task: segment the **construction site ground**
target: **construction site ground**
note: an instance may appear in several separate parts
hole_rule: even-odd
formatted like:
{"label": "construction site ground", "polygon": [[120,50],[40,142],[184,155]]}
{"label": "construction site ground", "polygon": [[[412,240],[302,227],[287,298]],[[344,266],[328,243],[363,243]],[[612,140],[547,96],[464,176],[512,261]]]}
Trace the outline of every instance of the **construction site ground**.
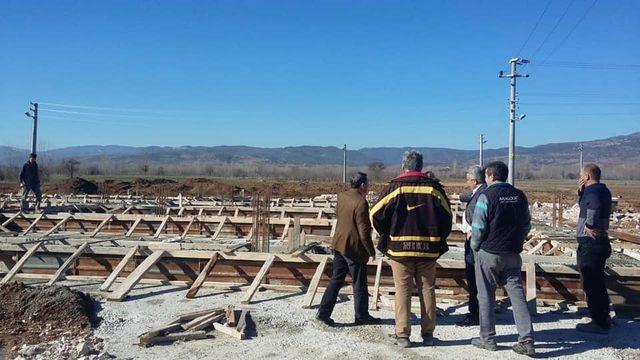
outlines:
{"label": "construction site ground", "polygon": [[[506,359],[523,358],[509,349],[517,339],[510,309],[497,314],[497,337],[500,347],[496,354],[470,346],[470,339],[478,334],[478,327],[461,328],[454,325],[466,311],[466,305],[437,304],[441,310],[435,335],[437,340],[434,347],[420,346],[420,330],[417,318],[413,318],[412,338],[413,348],[399,349],[390,336],[393,332],[394,317],[391,311],[384,310],[371,313],[383,319],[383,325],[353,326],[353,304],[350,296],[341,295],[333,316],[339,326],[330,328],[313,321],[319,295],[313,309],[304,309],[299,305],[304,293],[286,293],[271,291],[259,292],[250,306],[252,325],[247,329],[248,340],[241,341],[217,333],[214,338],[144,348],[136,344],[138,335],[171,321],[178,314],[201,309],[239,303],[243,292],[203,288],[196,299],[184,299],[185,287],[146,284],[135,289],[126,302],[107,302],[100,299],[97,283],[69,281],[59,283],[91,294],[99,300],[101,321],[93,335],[104,340],[104,350],[119,359],[192,359],[196,358],[281,359],[386,359],[390,358],[405,359],[455,358],[464,359],[484,359],[491,355]],[[576,324],[584,321],[585,310],[560,312],[552,308],[539,308],[539,314],[534,317],[538,357],[549,358],[561,357],[587,359],[640,359],[640,322],[628,319],[618,318],[609,336],[581,334],[574,330]]]}

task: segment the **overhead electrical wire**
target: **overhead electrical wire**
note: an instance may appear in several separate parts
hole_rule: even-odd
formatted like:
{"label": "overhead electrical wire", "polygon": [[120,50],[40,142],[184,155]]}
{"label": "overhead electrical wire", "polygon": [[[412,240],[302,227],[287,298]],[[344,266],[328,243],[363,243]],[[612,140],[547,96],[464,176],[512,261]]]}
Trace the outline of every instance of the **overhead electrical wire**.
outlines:
{"label": "overhead electrical wire", "polygon": [[549,0],[546,5],[544,9],[538,18],[534,26],[521,46],[517,52],[516,55],[520,55],[522,51],[528,43],[534,33],[538,27],[541,22],[542,19],[547,11],[549,7],[553,0]]}
{"label": "overhead electrical wire", "polygon": [[570,2],[551,30],[547,34],[536,50],[533,53],[530,58],[535,60],[535,55],[540,51],[550,37],[555,31],[558,27],[567,14],[572,5],[574,1],[575,0],[571,0]]}
{"label": "overhead electrical wire", "polygon": [[594,0],[592,3],[583,14],[581,17],[574,25],[567,34],[551,51],[547,56],[541,63],[542,64],[546,63],[549,58],[569,39],[572,34],[581,23],[595,6],[598,1],[599,0]]}

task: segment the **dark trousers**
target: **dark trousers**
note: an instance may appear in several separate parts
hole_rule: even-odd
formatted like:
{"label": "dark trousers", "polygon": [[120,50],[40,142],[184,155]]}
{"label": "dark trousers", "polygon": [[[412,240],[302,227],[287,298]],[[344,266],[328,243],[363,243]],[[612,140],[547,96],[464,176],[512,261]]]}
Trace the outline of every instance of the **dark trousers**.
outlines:
{"label": "dark trousers", "polygon": [[473,319],[478,319],[479,317],[478,289],[476,284],[475,267],[473,255],[473,252],[470,246],[470,241],[465,241],[465,271],[468,291],[469,295],[468,306],[469,313],[469,317]]}
{"label": "dark trousers", "polygon": [[34,194],[36,198],[35,204],[34,206],[36,210],[38,209],[41,201],[42,194],[40,189],[40,185],[29,185],[25,184],[23,190],[21,209],[22,211],[26,211],[28,208],[28,201],[27,201],[29,193],[30,192],[34,193]]}
{"label": "dark trousers", "polygon": [[368,318],[368,293],[366,269],[366,263],[355,262],[349,258],[345,257],[336,250],[334,256],[332,276],[322,298],[318,312],[318,316],[322,318],[330,318],[336,303],[339,292],[343,285],[347,273],[351,273],[354,297],[355,319],[358,320]]}
{"label": "dark trousers", "polygon": [[610,326],[609,304],[610,302],[605,282],[605,276],[604,272],[606,260],[611,254],[611,247],[608,240],[590,239],[579,244],[577,252],[577,264],[581,275],[582,285],[587,299],[587,303],[590,315],[593,321],[600,326],[606,328]]}

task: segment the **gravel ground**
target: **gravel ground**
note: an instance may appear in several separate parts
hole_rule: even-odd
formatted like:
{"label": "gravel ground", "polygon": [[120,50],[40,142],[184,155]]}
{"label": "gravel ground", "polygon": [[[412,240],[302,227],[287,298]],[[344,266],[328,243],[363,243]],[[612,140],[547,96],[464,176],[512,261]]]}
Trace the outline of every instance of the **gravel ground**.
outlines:
{"label": "gravel ground", "polygon": [[[353,306],[349,296],[341,296],[333,317],[340,325],[336,328],[328,328],[313,321],[315,309],[301,309],[302,295],[269,291],[258,292],[250,306],[255,328],[248,331],[249,339],[241,341],[214,332],[216,338],[145,348],[135,345],[139,334],[172,321],[177,315],[199,309],[238,304],[243,293],[203,288],[196,299],[185,299],[186,289],[172,286],[144,285],[137,286],[127,302],[103,302],[99,315],[104,319],[93,335],[104,338],[105,350],[121,359],[188,359],[220,357],[243,359],[263,359],[267,358],[290,359],[385,359],[389,358],[406,359],[452,357],[463,359],[479,359],[497,355],[504,359],[521,358],[509,348],[517,339],[509,310],[498,315],[497,329],[500,351],[495,354],[474,348],[469,344],[472,337],[477,336],[477,328],[460,328],[453,325],[466,311],[466,307],[440,304],[446,315],[440,316],[435,334],[436,346],[428,348],[416,345],[408,349],[398,349],[389,336],[393,331],[393,314],[387,310],[372,313],[385,321],[383,325],[354,327],[350,324],[353,320]],[[577,323],[585,321],[578,313],[558,313],[544,307],[534,319],[538,353],[544,358],[561,357],[587,359],[640,359],[640,322],[624,319],[616,319],[616,325],[609,336],[587,335],[578,333],[573,329]],[[78,286],[78,282],[66,284],[96,295],[96,284]],[[418,321],[414,318],[412,342],[420,342]],[[318,303],[321,294],[315,298]]]}

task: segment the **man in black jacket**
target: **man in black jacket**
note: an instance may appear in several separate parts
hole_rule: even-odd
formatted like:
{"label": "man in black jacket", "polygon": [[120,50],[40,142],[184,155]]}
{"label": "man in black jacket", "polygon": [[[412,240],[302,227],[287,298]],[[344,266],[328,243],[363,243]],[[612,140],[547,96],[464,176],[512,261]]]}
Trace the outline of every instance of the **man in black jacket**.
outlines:
{"label": "man in black jacket", "polygon": [[592,322],[585,324],[578,324],[575,330],[592,333],[605,334],[609,332],[611,322],[609,312],[609,298],[605,283],[605,264],[611,253],[611,247],[608,237],[609,220],[612,206],[611,193],[604,183],[600,183],[601,171],[596,164],[587,164],[582,168],[579,183],[579,200],[580,212],[577,227],[577,238],[578,242],[577,257],[577,263],[581,276],[583,288],[586,295],[588,308]]}
{"label": "man in black jacket", "polygon": [[466,203],[465,211],[463,216],[462,229],[466,236],[465,247],[465,269],[466,279],[469,297],[468,306],[469,311],[463,320],[456,322],[457,326],[474,326],[479,325],[479,308],[477,296],[478,292],[476,284],[473,253],[470,246],[471,232],[471,227],[475,206],[478,198],[482,192],[486,187],[484,171],[479,165],[473,165],[468,170],[466,176],[467,184],[471,187],[472,191],[460,195],[460,201]]}
{"label": "man in black jacket", "polygon": [[20,176],[20,183],[23,188],[22,205],[21,210],[25,211],[28,207],[28,200],[27,200],[29,192],[33,192],[36,196],[35,211],[38,211],[41,199],[40,181],[39,174],[38,165],[36,161],[37,155],[33,152],[29,157],[28,161],[24,164]]}
{"label": "man in black jacket", "polygon": [[520,254],[523,249],[523,243],[531,227],[527,198],[522,191],[505,182],[508,176],[508,167],[501,161],[489,163],[485,169],[485,178],[488,186],[477,199],[472,225],[471,247],[474,251],[475,268],[480,314],[480,337],[472,339],[472,345],[491,351],[497,351],[494,310],[496,285],[502,285],[506,290],[512,305],[514,319],[519,336],[518,341],[512,348],[517,353],[530,356],[535,355],[533,331],[530,315],[524,295],[521,274],[522,261]]}

